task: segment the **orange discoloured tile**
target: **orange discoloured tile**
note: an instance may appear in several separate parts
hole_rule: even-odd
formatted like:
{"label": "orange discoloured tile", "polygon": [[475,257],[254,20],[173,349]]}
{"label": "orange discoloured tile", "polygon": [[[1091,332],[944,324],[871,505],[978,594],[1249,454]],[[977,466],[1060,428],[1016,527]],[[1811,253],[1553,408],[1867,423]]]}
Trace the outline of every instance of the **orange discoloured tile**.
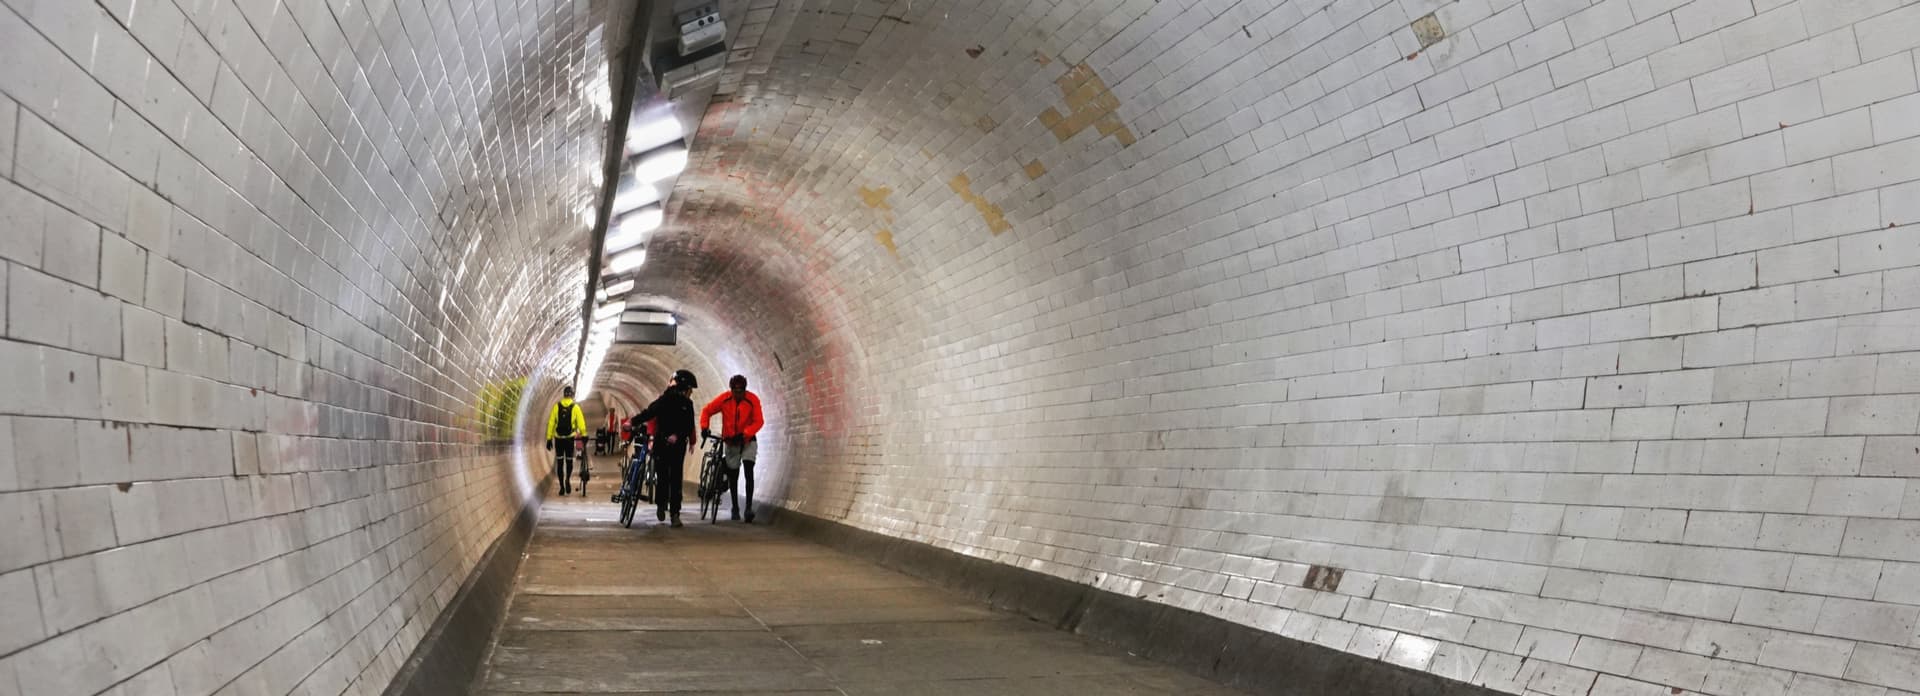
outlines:
{"label": "orange discoloured tile", "polygon": [[1062,114],[1058,108],[1049,108],[1039,115],[1039,121],[1053,133],[1058,140],[1063,142],[1091,126],[1097,128],[1102,137],[1113,137],[1124,146],[1132,145],[1136,138],[1120,119],[1118,114],[1119,100],[1094,70],[1085,62],[1074,66],[1056,80],[1065,100],[1068,113]]}
{"label": "orange discoloured tile", "polygon": [[1043,163],[1039,159],[1035,159],[1025,165],[1024,170],[1027,177],[1031,180],[1035,180],[1046,173],[1046,169]]}
{"label": "orange discoloured tile", "polygon": [[891,206],[887,199],[892,192],[890,187],[882,186],[875,188],[863,187],[859,190],[859,194],[866,206],[872,209],[891,210]]}
{"label": "orange discoloured tile", "polygon": [[1011,224],[1005,219],[1004,212],[1000,206],[993,204],[972,191],[970,179],[965,173],[956,175],[949,183],[950,188],[964,200],[972,204],[980,214],[992,233],[996,235],[1011,229]]}

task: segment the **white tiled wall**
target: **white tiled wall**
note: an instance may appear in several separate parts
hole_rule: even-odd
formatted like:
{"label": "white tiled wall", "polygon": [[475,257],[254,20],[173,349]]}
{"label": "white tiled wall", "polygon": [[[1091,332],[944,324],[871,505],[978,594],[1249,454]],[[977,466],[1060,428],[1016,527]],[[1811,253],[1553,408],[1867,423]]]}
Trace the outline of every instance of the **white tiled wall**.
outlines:
{"label": "white tiled wall", "polygon": [[[813,513],[1517,694],[1920,694],[1920,204],[1920,5],[1900,0],[1379,0],[832,2],[749,0],[727,6],[739,40],[648,288],[718,313],[789,408],[774,429],[789,445],[762,457],[786,504]],[[1039,116],[1072,110],[1055,80],[1083,61],[1110,86],[1133,145],[1090,127],[1061,143]],[[1012,228],[998,234],[952,181],[964,172],[973,195],[1002,209]],[[1346,570],[1332,593],[1302,587],[1310,565]],[[1431,11],[1446,37],[1423,49],[1409,25]]]}
{"label": "white tiled wall", "polygon": [[378,694],[530,492],[532,464],[475,432],[475,404],[482,387],[571,361],[587,229],[577,207],[590,202],[603,139],[600,115],[581,90],[605,59],[597,37],[603,7],[587,2],[148,0],[5,0],[0,3],[0,528],[0,694]]}

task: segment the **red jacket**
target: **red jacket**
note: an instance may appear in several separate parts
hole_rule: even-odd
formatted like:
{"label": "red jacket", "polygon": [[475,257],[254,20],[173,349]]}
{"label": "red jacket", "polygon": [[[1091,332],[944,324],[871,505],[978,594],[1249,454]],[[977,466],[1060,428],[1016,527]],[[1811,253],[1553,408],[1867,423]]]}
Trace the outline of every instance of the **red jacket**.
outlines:
{"label": "red jacket", "polygon": [[760,400],[752,391],[746,391],[742,398],[736,399],[731,391],[722,393],[703,408],[700,417],[700,425],[704,429],[714,414],[719,413],[722,417],[721,438],[746,437],[755,437],[764,424]]}

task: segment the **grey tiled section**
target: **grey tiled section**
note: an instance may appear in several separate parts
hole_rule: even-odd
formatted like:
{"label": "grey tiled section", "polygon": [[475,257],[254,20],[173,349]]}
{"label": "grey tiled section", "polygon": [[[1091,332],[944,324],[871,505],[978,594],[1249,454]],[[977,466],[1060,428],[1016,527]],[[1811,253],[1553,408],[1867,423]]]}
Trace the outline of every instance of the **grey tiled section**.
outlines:
{"label": "grey tiled section", "polygon": [[542,396],[572,359],[591,205],[604,139],[604,2],[551,1],[6,0],[0,4],[0,529],[0,694],[379,694],[481,554],[532,492],[534,465],[474,426],[481,388],[531,374]]}

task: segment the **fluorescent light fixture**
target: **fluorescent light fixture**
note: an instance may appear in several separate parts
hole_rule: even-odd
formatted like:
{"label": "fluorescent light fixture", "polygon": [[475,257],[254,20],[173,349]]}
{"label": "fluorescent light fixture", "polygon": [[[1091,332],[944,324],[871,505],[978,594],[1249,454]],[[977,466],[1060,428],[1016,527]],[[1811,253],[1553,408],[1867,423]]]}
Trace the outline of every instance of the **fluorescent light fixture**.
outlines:
{"label": "fluorescent light fixture", "polygon": [[616,253],[636,246],[644,240],[647,233],[659,228],[665,219],[662,207],[649,205],[621,218],[616,228],[605,240],[604,247],[607,253]]}
{"label": "fluorescent light fixture", "polygon": [[[644,184],[636,184],[629,186],[622,186],[615,196],[612,211],[615,215],[623,214],[651,203],[655,203],[661,200],[659,190],[649,182]],[[623,176],[623,184],[627,180]]]}
{"label": "fluorescent light fixture", "polygon": [[644,247],[629,250],[613,256],[609,263],[609,270],[613,273],[625,273],[636,269],[644,264],[646,257],[646,251]]}
{"label": "fluorescent light fixture", "polygon": [[627,323],[650,324],[661,324],[670,325],[674,324],[674,319],[672,314],[664,312],[640,310],[626,311],[622,316],[622,322]]}
{"label": "fluorescent light fixture", "polygon": [[683,133],[680,123],[669,112],[664,115],[650,120],[627,134],[626,146],[629,152],[643,152],[680,139]]}
{"label": "fluorescent light fixture", "polygon": [[629,279],[614,283],[605,287],[602,292],[607,296],[611,297],[622,296],[631,291],[635,285],[635,281]]}
{"label": "fluorescent light fixture", "polygon": [[685,147],[673,145],[652,152],[644,156],[634,168],[633,175],[638,182],[649,184],[656,183],[677,175],[688,165],[688,151]]}
{"label": "fluorescent light fixture", "polygon": [[596,321],[604,320],[613,317],[618,317],[621,313],[625,311],[626,303],[622,301],[618,301],[603,305],[595,309],[594,316]]}

